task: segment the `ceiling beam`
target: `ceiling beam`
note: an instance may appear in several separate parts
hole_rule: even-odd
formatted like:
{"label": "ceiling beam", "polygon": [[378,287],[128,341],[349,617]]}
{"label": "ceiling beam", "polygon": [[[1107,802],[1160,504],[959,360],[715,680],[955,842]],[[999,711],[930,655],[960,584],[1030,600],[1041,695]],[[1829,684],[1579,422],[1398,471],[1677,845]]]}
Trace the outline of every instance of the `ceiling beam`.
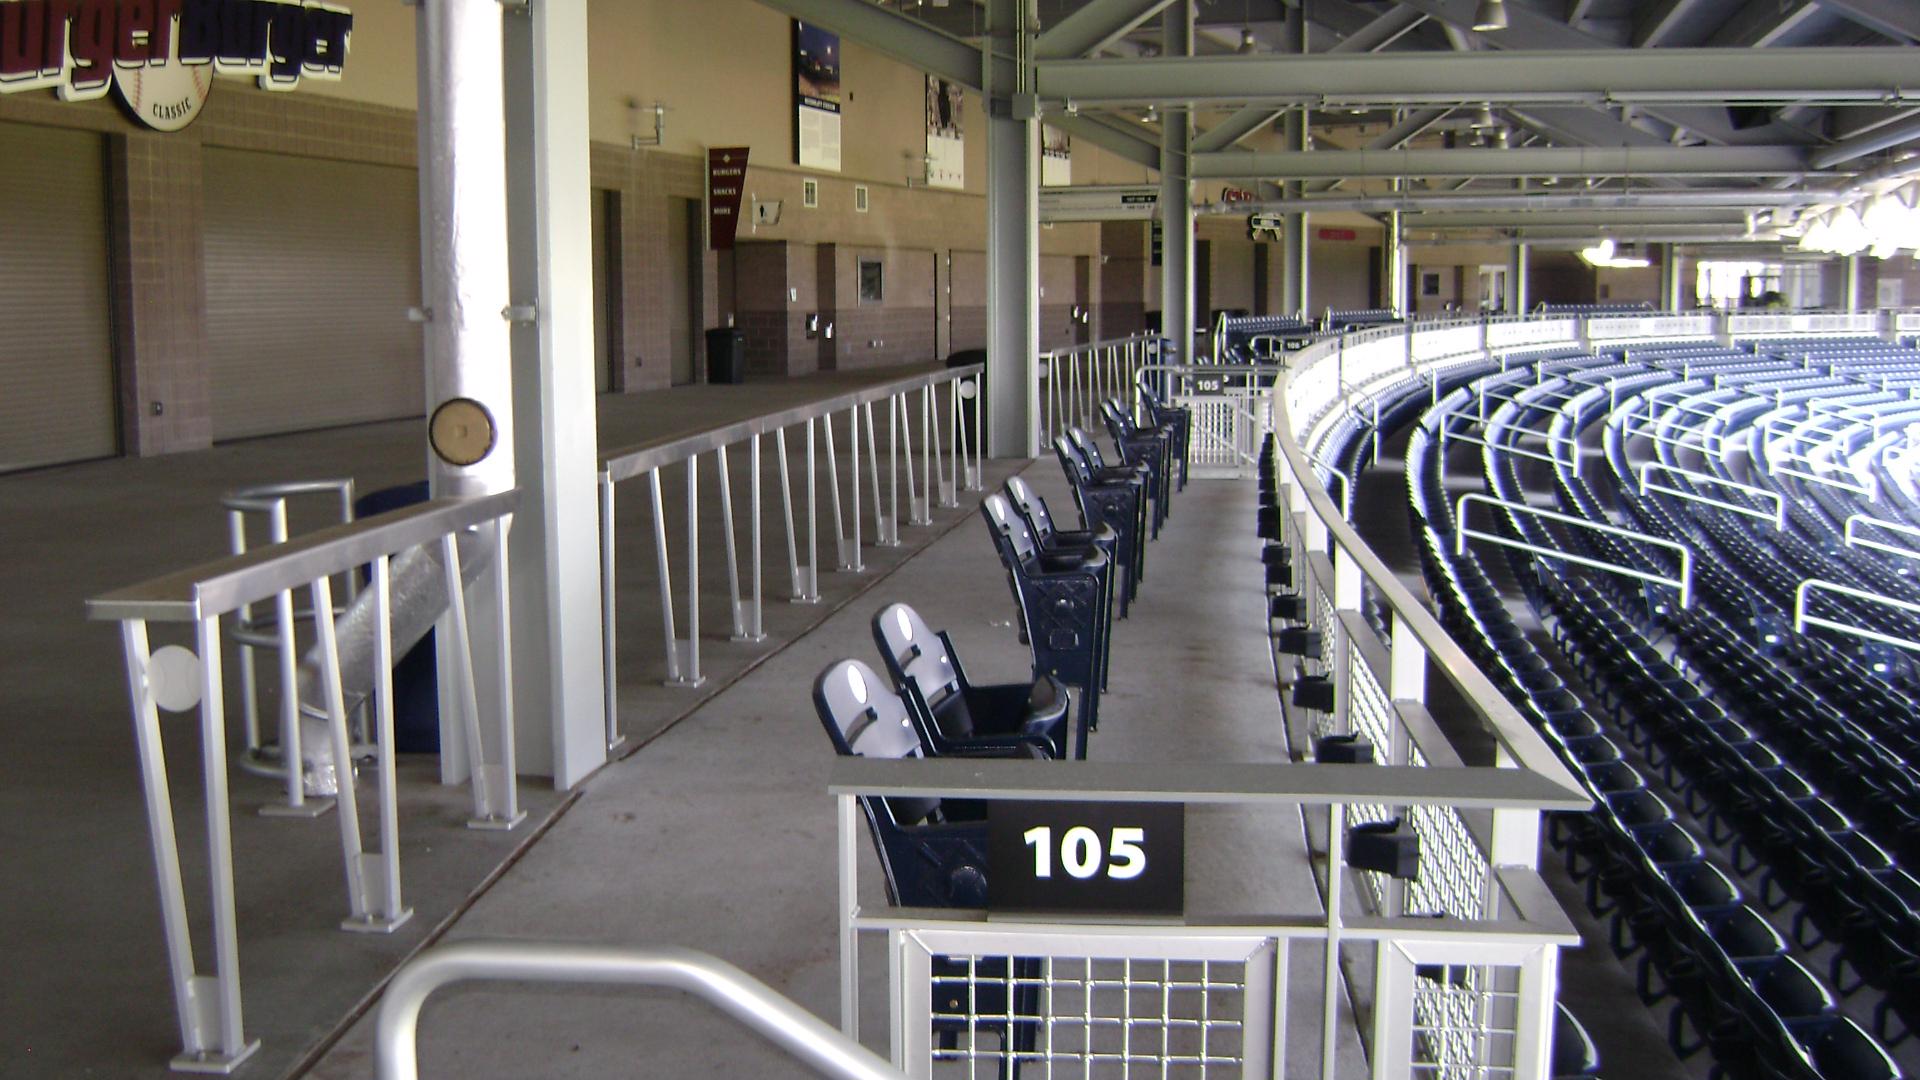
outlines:
{"label": "ceiling beam", "polygon": [[1137,133],[1125,130],[1094,117],[1061,113],[1048,114],[1046,123],[1076,138],[1082,138],[1128,161],[1152,170],[1158,170],[1161,166],[1159,145],[1142,137]]}
{"label": "ceiling beam", "polygon": [[1328,51],[1336,53],[1373,52],[1390,45],[1425,20],[1426,16],[1417,10],[1403,6],[1394,6],[1347,37]]}
{"label": "ceiling beam", "polygon": [[[1430,128],[1453,110],[1443,107],[1413,110],[1366,145],[1366,150],[1389,150],[1401,147]],[[1308,186],[1308,190],[1318,192],[1329,191],[1339,186],[1339,180],[1321,182]]]}
{"label": "ceiling beam", "polygon": [[1829,168],[1883,150],[1920,139],[1920,116],[1880,127],[1847,139],[1813,153],[1809,161],[1817,168]]}
{"label": "ceiling beam", "polygon": [[1819,7],[1810,0],[1782,4],[1782,0],[1751,0],[1719,27],[1706,43],[1709,47],[1749,47],[1756,48],[1773,46],[1820,13]]}
{"label": "ceiling beam", "polygon": [[1920,7],[1911,0],[1817,0],[1820,6],[1826,9],[1896,40],[1920,41]]}
{"label": "ceiling beam", "polygon": [[1332,151],[1226,152],[1194,155],[1191,174],[1197,179],[1285,178],[1290,180],[1377,177],[1498,177],[1511,178],[1557,176],[1798,176],[1808,171],[1804,150],[1793,147],[1692,147],[1644,148],[1613,147],[1505,149],[1417,149]]}
{"label": "ceiling beam", "polygon": [[1635,23],[1630,42],[1635,47],[1653,47],[1665,44],[1668,38],[1702,0],[1659,0]]}
{"label": "ceiling beam", "polygon": [[1041,34],[1035,41],[1034,56],[1043,59],[1069,58],[1093,54],[1132,31],[1170,5],[1173,0],[1091,0]]}
{"label": "ceiling beam", "polygon": [[1272,121],[1281,112],[1269,106],[1255,106],[1244,107],[1193,139],[1191,146],[1193,152],[1209,152],[1225,150]]}
{"label": "ceiling beam", "polygon": [[[1047,61],[1037,64],[1037,90],[1048,102],[1098,104],[1307,102],[1311,103],[1596,102],[1647,100],[1772,101],[1794,98],[1865,100],[1920,98],[1913,87],[1915,55],[1909,48],[1833,48],[1767,50],[1721,49],[1445,53],[1376,53],[1360,55],[1272,55]],[[822,0],[778,0],[782,4],[817,3]]]}
{"label": "ceiling beam", "polygon": [[[799,20],[831,29],[842,37],[911,67],[975,90],[983,89],[982,53],[978,48],[920,22],[865,0],[761,0],[767,6]],[[1012,61],[996,57],[996,63],[1006,65],[1004,86],[1014,85]]]}

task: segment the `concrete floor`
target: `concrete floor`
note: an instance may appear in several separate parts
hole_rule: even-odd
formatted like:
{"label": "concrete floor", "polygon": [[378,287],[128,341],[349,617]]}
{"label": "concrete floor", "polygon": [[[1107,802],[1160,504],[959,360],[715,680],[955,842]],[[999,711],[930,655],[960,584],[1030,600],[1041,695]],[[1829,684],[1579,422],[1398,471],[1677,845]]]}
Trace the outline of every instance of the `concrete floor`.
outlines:
{"label": "concrete floor", "polygon": [[[901,548],[866,548],[864,574],[822,572],[820,605],[788,605],[777,500],[767,496],[767,643],[729,643],[710,473],[702,508],[706,686],[694,691],[659,686],[664,663],[645,499],[622,495],[619,558],[621,721],[629,753],[565,798],[523,782],[530,822],[510,835],[463,830],[465,792],[432,784],[430,759],[402,766],[402,861],[414,921],[386,939],[334,931],[343,907],[335,823],[261,819],[251,812],[274,795],[267,780],[236,776],[234,821],[247,1027],[266,1044],[239,1076],[366,1076],[364,1026],[351,1024],[381,980],[411,951],[438,934],[684,944],[719,952],[823,1014],[835,1001],[832,804],[823,791],[830,750],[807,701],[812,677],[832,658],[873,653],[866,619],[886,601],[905,598],[954,635],[977,679],[1016,678],[1025,667],[1001,573],[972,504],[936,513],[933,528],[903,528]],[[177,1047],[116,635],[81,619],[83,597],[222,553],[221,491],[248,482],[352,474],[364,491],[417,477],[422,461],[417,420],[252,441],[170,458],[98,462],[0,478],[0,593],[9,599],[0,624],[0,852],[11,888],[0,943],[8,972],[0,998],[0,1074],[28,1076],[158,1076]],[[1140,605],[1116,633],[1115,674],[1093,753],[1112,760],[1282,760],[1284,753],[1265,646],[1253,531],[1217,525],[1252,521],[1250,485],[1195,484],[1152,554]],[[581,991],[534,995],[475,990],[450,993],[425,1019],[427,1075],[514,1076],[632,1074],[782,1076],[795,1071],[752,1039],[677,999]],[[1312,910],[1313,893],[1297,815],[1194,814],[1188,886],[1195,911]],[[841,391],[869,376],[826,376],[786,383],[687,388],[602,402],[602,445],[621,448]],[[165,724],[192,911],[204,909],[197,748],[190,720]],[[883,967],[866,973],[869,1033],[884,1033]],[[1071,503],[1050,458],[1028,473],[1059,508]],[[676,590],[684,592],[682,522],[673,510]],[[1344,1064],[1359,1057],[1350,1029],[1339,1044]],[[1295,979],[1317,979],[1300,949]],[[823,525],[823,563],[831,565],[831,527]],[[1291,1030],[1316,1030],[1303,1012]]]}

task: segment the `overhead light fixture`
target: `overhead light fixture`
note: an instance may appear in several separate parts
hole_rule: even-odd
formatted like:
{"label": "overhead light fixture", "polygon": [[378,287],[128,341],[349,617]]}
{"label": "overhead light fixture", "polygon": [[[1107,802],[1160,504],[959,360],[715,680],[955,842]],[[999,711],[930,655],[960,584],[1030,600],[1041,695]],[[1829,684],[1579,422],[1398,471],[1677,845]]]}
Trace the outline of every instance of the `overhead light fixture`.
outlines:
{"label": "overhead light fixture", "polygon": [[1470,130],[1485,130],[1497,127],[1498,123],[1489,104],[1482,104],[1478,108],[1474,117],[1469,124]]}
{"label": "overhead light fixture", "polygon": [[1477,32],[1488,32],[1505,30],[1509,27],[1508,17],[1503,0],[1479,0],[1471,28]]}
{"label": "overhead light fixture", "polygon": [[1238,50],[1241,55],[1249,55],[1256,52],[1258,43],[1254,33],[1250,27],[1243,30],[1243,35]]}
{"label": "overhead light fixture", "polygon": [[1596,246],[1583,249],[1579,253],[1582,259],[1592,266],[1598,268],[1644,268],[1650,266],[1650,259],[1645,256],[1629,256],[1617,254],[1616,245],[1612,237],[1602,239]]}

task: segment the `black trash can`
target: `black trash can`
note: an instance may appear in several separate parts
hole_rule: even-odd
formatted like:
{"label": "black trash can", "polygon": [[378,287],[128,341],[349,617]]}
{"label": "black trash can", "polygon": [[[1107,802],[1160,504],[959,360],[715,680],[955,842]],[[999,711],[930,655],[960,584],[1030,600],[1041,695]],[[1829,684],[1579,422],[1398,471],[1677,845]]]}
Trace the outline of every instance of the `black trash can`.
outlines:
{"label": "black trash can", "polygon": [[[430,631],[396,663],[393,671],[394,709],[394,750],[399,753],[437,753],[440,748],[437,681],[434,631]],[[367,517],[417,504],[430,498],[426,480],[371,492],[354,500],[355,519]]]}
{"label": "black trash can", "polygon": [[709,384],[738,384],[745,381],[745,354],[744,331],[733,327],[707,329],[705,333]]}

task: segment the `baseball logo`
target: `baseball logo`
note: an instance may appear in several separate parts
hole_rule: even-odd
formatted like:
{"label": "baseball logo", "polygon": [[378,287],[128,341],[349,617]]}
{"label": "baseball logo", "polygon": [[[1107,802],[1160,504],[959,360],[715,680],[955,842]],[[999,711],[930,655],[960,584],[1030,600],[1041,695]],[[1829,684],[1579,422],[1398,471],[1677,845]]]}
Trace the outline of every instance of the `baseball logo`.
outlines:
{"label": "baseball logo", "polygon": [[207,99],[215,71],[211,63],[188,65],[178,59],[176,45],[166,63],[116,67],[113,81],[116,92],[127,109],[143,124],[162,132],[176,132],[188,126],[200,113]]}

